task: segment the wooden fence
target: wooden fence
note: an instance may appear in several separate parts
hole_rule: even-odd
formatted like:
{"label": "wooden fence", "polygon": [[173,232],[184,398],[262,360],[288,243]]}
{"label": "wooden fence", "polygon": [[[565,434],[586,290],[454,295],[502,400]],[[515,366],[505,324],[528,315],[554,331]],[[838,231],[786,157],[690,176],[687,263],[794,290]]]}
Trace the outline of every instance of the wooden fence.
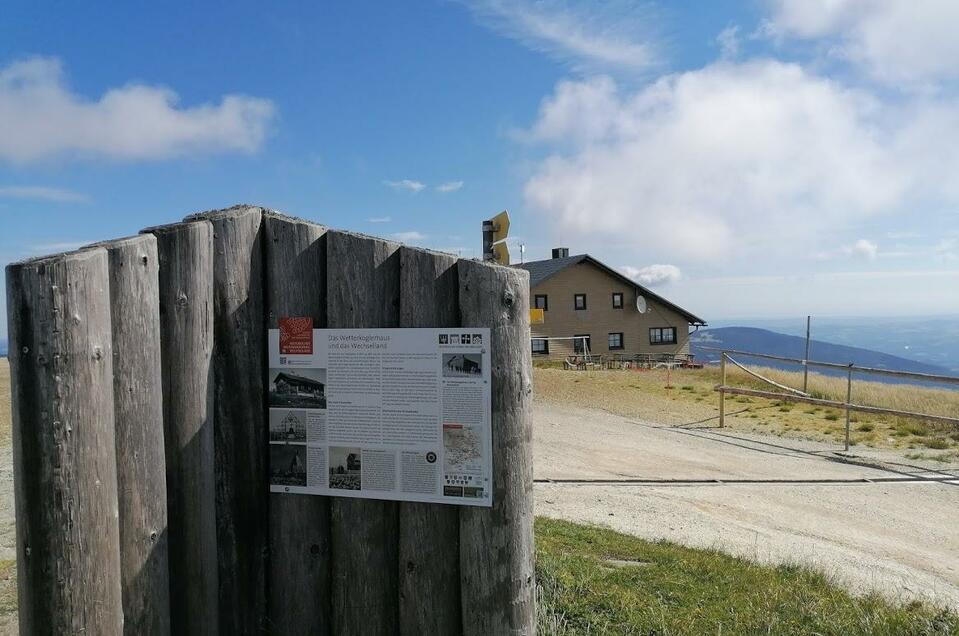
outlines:
{"label": "wooden fence", "polygon": [[[719,395],[719,428],[725,427],[725,394],[731,394],[755,397],[841,409],[845,411],[844,451],[850,451],[850,435],[851,413],[857,412],[917,419],[947,425],[959,426],[959,418],[883,407],[858,404],[852,402],[853,373],[898,378],[947,385],[959,386],[959,377],[911,372],[858,366],[852,363],[842,364],[791,358],[760,353],[707,347],[702,348],[706,350],[720,352],[720,383],[713,388]],[[804,372],[803,378],[804,390],[797,389],[778,383],[750,369],[732,358],[732,354],[740,356],[802,365]],[[846,375],[846,400],[842,401],[815,397],[806,390],[809,367],[844,371]],[[732,386],[727,384],[727,361],[747,374],[778,389],[778,392]]]}
{"label": "wooden fence", "polygon": [[[7,268],[21,633],[174,634],[531,634],[535,632],[528,276],[525,271],[466,260],[324,227],[257,207],[240,206],[187,217],[183,223],[145,229],[139,236],[93,245],[75,252],[10,264]],[[492,343],[493,508],[484,508],[269,493],[268,462],[266,333],[284,316],[311,316],[317,328],[434,327],[490,327]]]}

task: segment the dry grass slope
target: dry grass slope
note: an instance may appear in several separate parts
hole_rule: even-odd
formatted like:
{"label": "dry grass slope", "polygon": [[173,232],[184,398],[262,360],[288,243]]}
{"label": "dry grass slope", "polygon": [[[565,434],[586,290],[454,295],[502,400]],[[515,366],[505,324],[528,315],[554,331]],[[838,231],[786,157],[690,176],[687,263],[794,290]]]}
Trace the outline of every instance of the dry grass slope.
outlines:
{"label": "dry grass slope", "polygon": [[[13,634],[17,632],[17,603],[16,564],[15,560],[0,560],[0,633]],[[10,377],[8,359],[0,357],[0,452],[10,453],[12,421],[11,406]],[[12,489],[13,483],[0,483],[0,487]],[[11,548],[16,546],[3,546]]]}
{"label": "dry grass slope", "polygon": [[[668,374],[665,370],[575,372],[540,366],[534,370],[534,392],[537,399],[603,409],[624,416],[667,424],[715,424],[718,417],[718,395],[713,388],[720,380],[718,369],[674,370]],[[844,412],[840,410],[743,396],[728,396],[726,407],[728,427],[736,429],[840,444],[844,433]],[[853,413],[851,443],[880,448],[906,449],[912,457],[947,462],[959,461],[959,429],[946,425],[936,425],[914,419]],[[854,380],[853,401],[857,403],[955,417],[959,412],[959,391]],[[845,401],[845,379],[810,373],[809,390],[816,397]],[[749,388],[776,390],[738,369],[728,369],[727,384]],[[757,367],[758,372],[784,385],[801,388],[801,374]]]}
{"label": "dry grass slope", "polygon": [[0,446],[9,446],[11,442],[11,430],[12,424],[10,378],[10,371],[8,361],[6,357],[0,357]]}

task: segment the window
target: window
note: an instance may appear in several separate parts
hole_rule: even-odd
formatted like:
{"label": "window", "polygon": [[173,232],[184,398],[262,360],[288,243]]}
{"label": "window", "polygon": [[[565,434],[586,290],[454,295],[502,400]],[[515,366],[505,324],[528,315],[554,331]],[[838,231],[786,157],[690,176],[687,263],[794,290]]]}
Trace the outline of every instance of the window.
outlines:
{"label": "window", "polygon": [[574,310],[584,310],[587,308],[586,299],[586,294],[574,294]]}
{"label": "window", "polygon": [[623,293],[619,292],[614,292],[612,295],[612,308],[619,309],[623,308]]}
{"label": "window", "polygon": [[592,350],[590,334],[577,334],[574,338],[574,353],[581,354],[590,353]]}
{"label": "window", "polygon": [[676,344],[676,327],[667,327],[665,328],[650,328],[650,344]]}
{"label": "window", "polygon": [[531,340],[532,346],[532,354],[549,354],[549,349],[548,340],[544,338],[534,338]]}
{"label": "window", "polygon": [[534,296],[534,308],[539,309],[546,311],[548,310],[548,295],[542,295],[538,294]]}
{"label": "window", "polygon": [[624,348],[623,332],[618,332],[616,333],[608,333],[608,350],[620,350]]}

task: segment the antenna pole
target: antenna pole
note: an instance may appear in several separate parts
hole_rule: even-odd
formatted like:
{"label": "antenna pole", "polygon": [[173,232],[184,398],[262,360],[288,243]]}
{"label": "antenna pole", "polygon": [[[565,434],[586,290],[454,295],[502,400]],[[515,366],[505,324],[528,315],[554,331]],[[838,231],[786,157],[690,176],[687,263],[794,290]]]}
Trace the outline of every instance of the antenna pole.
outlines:
{"label": "antenna pole", "polygon": [[803,362],[803,392],[808,394],[808,363],[810,347],[811,316],[807,315],[806,335],[805,346],[805,352]]}

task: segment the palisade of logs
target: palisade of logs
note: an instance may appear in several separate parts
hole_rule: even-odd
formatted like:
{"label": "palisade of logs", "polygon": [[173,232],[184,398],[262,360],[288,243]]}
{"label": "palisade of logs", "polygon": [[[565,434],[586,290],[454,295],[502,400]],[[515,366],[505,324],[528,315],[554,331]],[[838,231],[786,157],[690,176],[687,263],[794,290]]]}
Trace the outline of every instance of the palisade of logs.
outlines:
{"label": "palisade of logs", "polygon": [[[187,216],[184,222],[145,229],[139,236],[89,246],[78,251],[11,264],[6,271],[13,407],[20,633],[177,634],[533,634],[535,630],[528,298],[527,273],[324,227],[253,205]],[[266,332],[286,316],[310,316],[316,328],[439,327],[487,327],[491,328],[494,506],[486,508],[269,493]]]}

